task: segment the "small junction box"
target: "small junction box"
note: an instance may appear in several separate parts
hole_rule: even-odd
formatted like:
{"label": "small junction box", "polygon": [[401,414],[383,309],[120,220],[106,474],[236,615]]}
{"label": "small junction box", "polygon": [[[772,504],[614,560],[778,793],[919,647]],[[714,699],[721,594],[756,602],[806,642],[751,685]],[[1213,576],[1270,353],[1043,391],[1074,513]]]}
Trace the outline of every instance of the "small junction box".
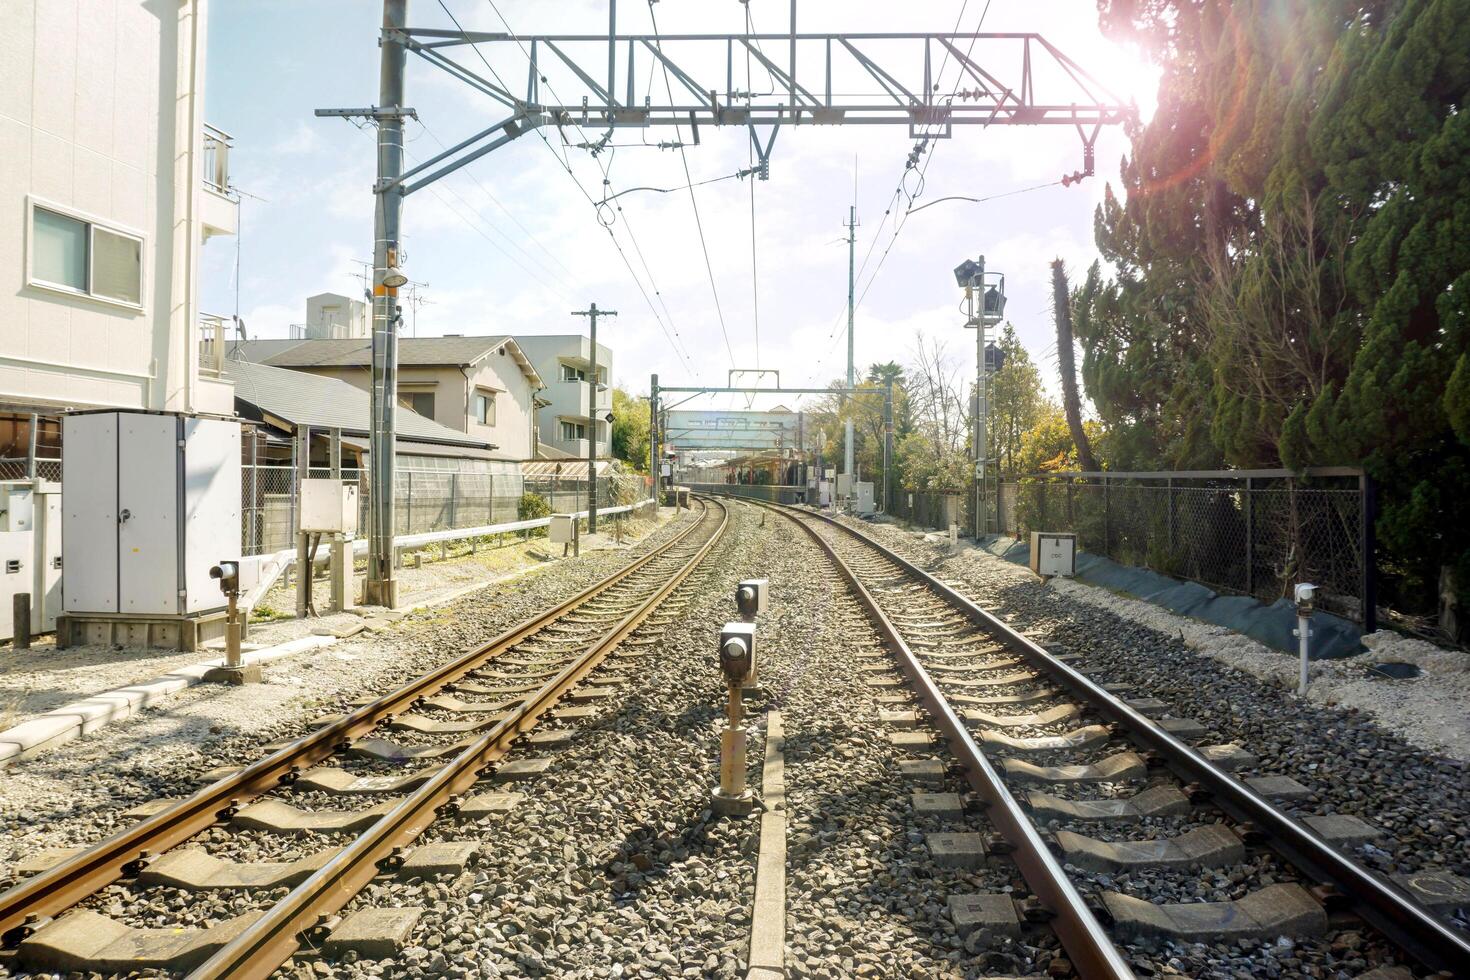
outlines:
{"label": "small junction box", "polygon": [[548,527],[548,537],[549,543],[554,543],[570,544],[577,540],[578,525],[575,517],[570,514],[553,514],[550,518],[550,523]]}
{"label": "small junction box", "polygon": [[1042,532],[1032,531],[1031,535],[1029,564],[1032,572],[1043,578],[1059,576],[1075,577],[1076,534],[1068,532]]}

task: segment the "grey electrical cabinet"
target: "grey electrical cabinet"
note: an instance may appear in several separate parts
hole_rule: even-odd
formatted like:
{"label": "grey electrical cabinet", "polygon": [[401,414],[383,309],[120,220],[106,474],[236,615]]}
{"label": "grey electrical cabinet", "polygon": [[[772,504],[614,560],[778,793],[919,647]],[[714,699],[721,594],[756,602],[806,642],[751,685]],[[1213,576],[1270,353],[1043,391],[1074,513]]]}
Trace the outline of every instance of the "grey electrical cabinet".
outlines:
{"label": "grey electrical cabinet", "polygon": [[170,413],[102,411],[72,414],[63,418],[62,542],[64,611],[68,614],[108,614],[118,616],[190,616],[224,607],[224,597],[208,570],[222,558],[241,554],[241,425],[235,420]]}

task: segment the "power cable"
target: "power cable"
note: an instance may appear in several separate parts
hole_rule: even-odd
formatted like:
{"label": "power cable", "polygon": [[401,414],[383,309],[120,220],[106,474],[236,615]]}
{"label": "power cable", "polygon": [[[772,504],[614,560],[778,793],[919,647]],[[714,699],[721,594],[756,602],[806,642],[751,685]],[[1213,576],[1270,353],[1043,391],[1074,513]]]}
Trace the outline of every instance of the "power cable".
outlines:
{"label": "power cable", "polygon": [[[658,311],[617,237],[608,223],[602,221],[599,214],[598,221],[606,231],[619,256],[653,317],[660,327],[674,352],[696,377],[701,373],[679,341],[682,340],[670,314],[629,224],[625,223],[628,236],[639,256],[649,280],[649,285],[658,297],[669,322]],[[558,154],[539,126],[533,128],[539,139],[595,210],[601,207],[577,177],[564,153]],[[494,68],[443,0],[438,0],[439,5],[486,68],[501,86],[509,92],[509,87]],[[529,63],[530,57],[523,44],[493,0],[487,1]],[[604,187],[609,186],[605,169],[598,163],[604,174]],[[554,97],[556,92],[547,84]],[[581,132],[581,125],[574,123]]]}
{"label": "power cable", "polygon": [[[683,142],[681,129],[676,123],[675,130],[682,165],[688,185],[689,196],[712,296],[731,366],[736,367],[734,355],[720,301],[696,196]],[[663,62],[661,42],[653,0],[649,0],[649,10],[659,58]],[[663,72],[669,103],[673,103],[671,83],[666,63]]]}

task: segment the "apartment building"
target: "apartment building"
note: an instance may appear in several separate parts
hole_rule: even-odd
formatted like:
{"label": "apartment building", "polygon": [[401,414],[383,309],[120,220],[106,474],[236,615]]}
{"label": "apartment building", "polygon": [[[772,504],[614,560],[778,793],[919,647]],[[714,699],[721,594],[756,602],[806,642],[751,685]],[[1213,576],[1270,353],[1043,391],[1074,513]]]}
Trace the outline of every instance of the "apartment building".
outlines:
{"label": "apartment building", "polygon": [[[449,336],[399,339],[398,395],[400,404],[439,424],[466,434],[476,442],[493,444],[496,457],[510,461],[534,458],[536,397],[544,382],[514,338]],[[293,339],[248,341],[232,345],[230,356],[265,365],[335,378],[365,391],[371,391],[371,340],[363,339]]]}
{"label": "apartment building", "polygon": [[234,389],[221,370],[224,321],[202,316],[196,299],[200,249],[207,239],[236,232],[237,206],[229,185],[229,136],[203,122],[207,0],[6,0],[0,42],[0,194],[0,410],[17,420],[67,409],[110,407],[232,414]]}
{"label": "apartment building", "polygon": [[562,455],[586,458],[589,438],[596,438],[596,456],[610,457],[613,357],[610,349],[599,343],[597,347],[597,374],[598,392],[595,410],[591,418],[588,413],[588,400],[592,379],[591,341],[585,335],[519,335],[514,338],[546,385],[541,397],[547,405],[538,412],[538,432],[544,456]]}

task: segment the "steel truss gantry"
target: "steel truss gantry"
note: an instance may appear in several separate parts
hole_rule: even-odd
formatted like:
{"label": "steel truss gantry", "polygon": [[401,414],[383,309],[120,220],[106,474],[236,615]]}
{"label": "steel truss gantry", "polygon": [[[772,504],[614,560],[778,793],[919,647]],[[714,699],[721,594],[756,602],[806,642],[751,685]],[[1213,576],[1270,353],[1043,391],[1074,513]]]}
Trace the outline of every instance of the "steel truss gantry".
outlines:
{"label": "steel truss gantry", "polygon": [[[399,309],[397,291],[409,281],[400,269],[400,214],[405,197],[528,133],[557,127],[566,143],[599,155],[620,130],[687,126],[696,145],[700,126],[743,126],[753,147],[758,178],[768,179],[770,155],[780,128],[819,125],[902,125],[921,142],[951,137],[955,126],[1075,126],[1083,142],[1083,168],[1073,178],[1093,173],[1094,143],[1103,125],[1124,123],[1134,112],[1076,62],[1036,33],[801,33],[796,30],[797,0],[791,0],[789,28],[785,34],[619,34],[616,0],[610,0],[607,33],[530,35],[411,27],[407,21],[408,0],[383,0],[378,106],[316,110],[318,115],[363,119],[378,129],[373,296],[369,550],[365,604],[397,605],[397,585],[394,574],[394,502]],[[404,69],[410,53],[479,91],[505,111],[495,122],[407,170],[403,169],[403,123],[417,114],[405,104]],[[962,82],[942,95],[939,82],[951,61]],[[525,77],[525,91],[514,93],[506,79]],[[745,91],[736,88],[738,70],[750,70]],[[686,147],[680,132],[675,141],[652,144],[662,148]],[[763,73],[762,91],[752,91],[756,73]],[[912,169],[921,147],[908,158]]]}
{"label": "steel truss gantry", "polygon": [[[1134,112],[1076,62],[1037,33],[797,33],[794,28],[783,34],[616,34],[616,2],[611,3],[608,34],[527,35],[420,28],[385,31],[384,37],[478,90],[507,111],[502,119],[405,173],[390,185],[406,195],[532,130],[555,126],[573,144],[566,127],[601,130],[600,141],[577,144],[598,153],[616,130],[689,126],[693,143],[699,143],[699,126],[746,127],[758,162],[757,175],[765,180],[776,133],[785,125],[904,125],[914,139],[950,138],[955,126],[1032,125],[1075,126],[1084,141],[1084,173],[1092,174],[1093,144],[1102,125],[1121,123]],[[736,88],[747,59],[771,86],[759,92]],[[962,83],[945,93],[936,84],[940,68],[955,63]],[[525,73],[525,89],[513,92],[504,80]],[[473,66],[459,53],[468,46],[484,61]]]}

